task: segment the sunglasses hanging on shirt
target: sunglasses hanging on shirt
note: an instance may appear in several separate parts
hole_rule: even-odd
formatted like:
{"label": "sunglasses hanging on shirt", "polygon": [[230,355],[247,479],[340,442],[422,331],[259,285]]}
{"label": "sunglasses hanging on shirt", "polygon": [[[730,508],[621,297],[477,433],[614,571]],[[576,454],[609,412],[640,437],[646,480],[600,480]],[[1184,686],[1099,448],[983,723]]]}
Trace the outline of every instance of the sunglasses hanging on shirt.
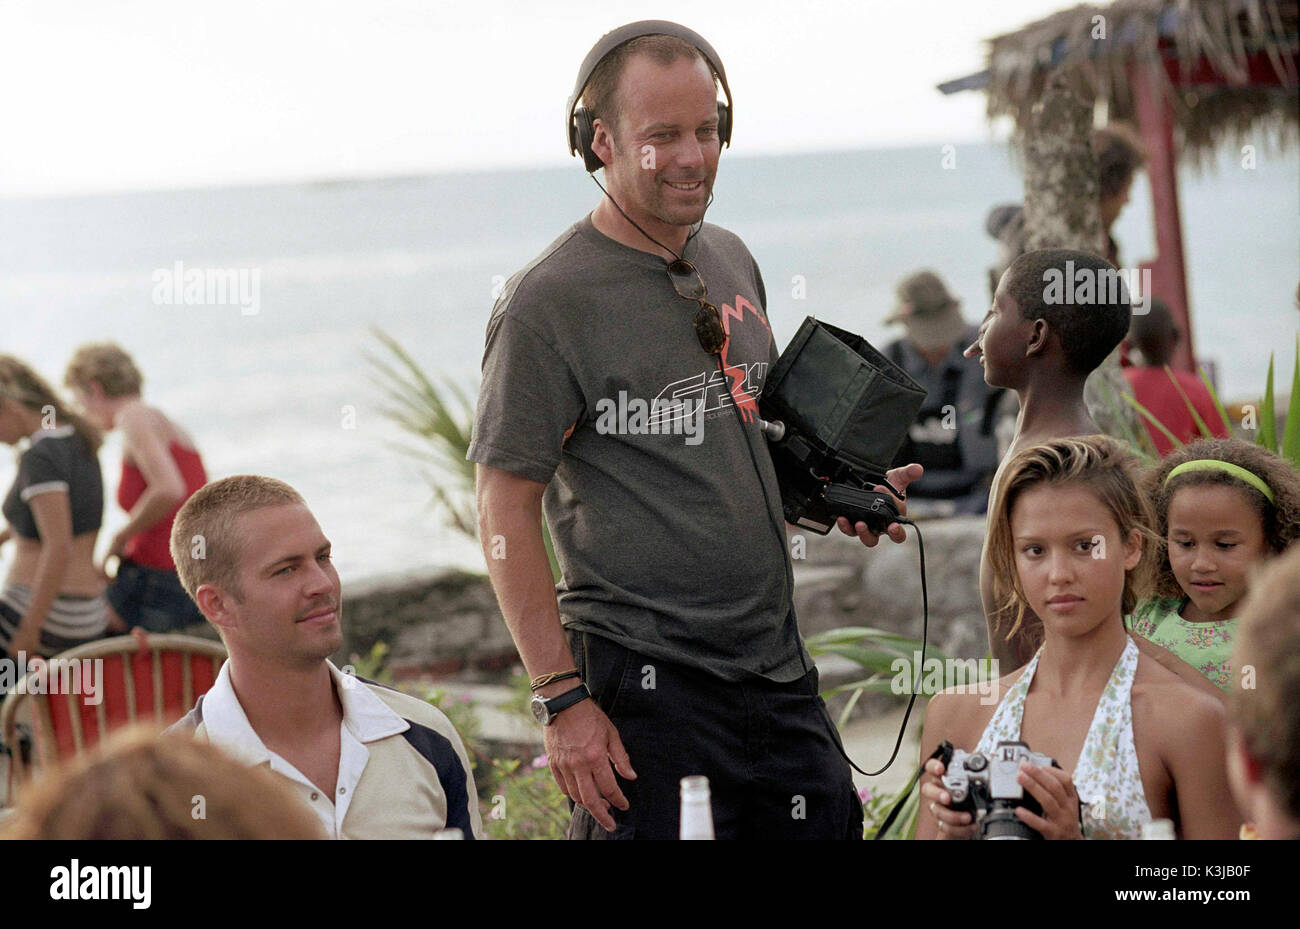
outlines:
{"label": "sunglasses hanging on shirt", "polygon": [[677,294],[685,299],[699,302],[700,308],[692,319],[699,343],[705,352],[711,355],[719,355],[726,340],[726,336],[717,308],[706,300],[708,289],[695,266],[685,258],[678,258],[667,265],[669,277]]}
{"label": "sunglasses hanging on shirt", "polygon": [[[593,180],[622,216],[635,228],[650,241],[673,256],[674,260],[667,264],[668,275],[675,292],[685,299],[698,303],[700,307],[692,321],[699,342],[704,352],[715,356],[719,355],[727,338],[717,308],[705,299],[708,292],[707,287],[695,266],[649,234],[627,215],[600,182],[592,175]],[[698,234],[703,225],[702,221],[687,238],[687,243]],[[712,203],[712,192],[708,201]]]}

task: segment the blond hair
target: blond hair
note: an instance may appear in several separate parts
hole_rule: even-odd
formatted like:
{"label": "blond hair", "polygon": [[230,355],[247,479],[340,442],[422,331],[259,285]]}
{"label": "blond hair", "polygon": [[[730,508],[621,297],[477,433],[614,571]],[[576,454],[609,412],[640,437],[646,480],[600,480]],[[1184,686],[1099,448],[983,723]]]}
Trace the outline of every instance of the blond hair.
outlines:
{"label": "blond hair", "polygon": [[66,369],[64,381],[66,386],[86,390],[92,381],[99,383],[107,397],[138,396],[142,391],[143,377],[130,355],[115,343],[105,342],[85,344],[76,350]]}
{"label": "blond hair", "polygon": [[84,441],[92,455],[98,452],[102,439],[100,432],[86,420],[72,411],[56,390],[29,366],[13,355],[0,355],[0,397],[20,404],[44,417],[52,411],[54,418],[54,428],[65,423],[72,426],[76,434]]}
{"label": "blond hair", "polygon": [[1126,572],[1121,609],[1128,615],[1150,585],[1149,576],[1156,544],[1149,503],[1138,489],[1138,459],[1122,445],[1103,435],[1058,439],[1021,450],[1008,463],[996,489],[997,508],[991,515],[988,543],[989,558],[993,571],[996,609],[995,628],[1001,628],[1013,612],[1015,619],[1005,637],[1010,641],[1021,628],[1028,604],[1016,567],[1010,515],[1018,498],[1025,490],[1042,485],[1056,486],[1081,485],[1094,493],[1119,527],[1122,541],[1126,542],[1133,530],[1139,531],[1142,557],[1136,567]]}
{"label": "blond hair", "polygon": [[50,772],[20,797],[15,814],[2,830],[4,839],[89,840],[213,839],[317,839],[326,837],[318,819],[284,782],[269,772],[240,764],[209,744],[183,735],[157,735],[156,730],[141,726],[118,733],[96,750],[73,759]]}
{"label": "blond hair", "polygon": [[179,510],[174,520],[170,541],[170,549],[181,583],[191,597],[195,598],[197,589],[204,584],[213,584],[239,597],[238,574],[238,556],[243,542],[235,523],[240,515],[265,507],[306,503],[299,493],[287,484],[273,478],[255,475],[235,475],[207,484],[194,493]]}
{"label": "blond hair", "polygon": [[1241,733],[1249,754],[1263,765],[1269,785],[1292,819],[1300,819],[1300,700],[1296,699],[1300,692],[1300,549],[1294,549],[1273,559],[1254,581],[1237,619],[1232,662],[1239,675],[1248,669],[1253,670],[1254,687],[1235,686],[1230,690],[1229,711],[1231,720]]}

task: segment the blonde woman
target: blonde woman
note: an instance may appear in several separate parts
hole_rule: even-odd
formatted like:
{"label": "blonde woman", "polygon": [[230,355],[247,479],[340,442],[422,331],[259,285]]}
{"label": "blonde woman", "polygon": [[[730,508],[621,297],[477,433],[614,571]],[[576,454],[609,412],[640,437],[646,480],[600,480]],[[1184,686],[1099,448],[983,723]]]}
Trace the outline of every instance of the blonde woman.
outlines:
{"label": "blonde woman", "polygon": [[205,621],[179,583],[169,545],[172,523],[182,504],[207,481],[204,465],[191,437],[159,410],[144,403],[141,397],[143,378],[129,354],[113,343],[99,343],[80,346],[67,367],[65,381],[90,420],[105,432],[121,427],[124,435],[122,473],[116,501],[129,515],[127,523],[113,536],[103,561],[118,557],[117,572],[106,592],[111,606],[110,628],[118,632],[139,626],[148,632],[167,632]]}
{"label": "blonde woman", "polygon": [[13,561],[0,592],[0,657],[17,657],[19,653],[50,655],[103,635],[108,621],[108,605],[104,595],[105,583],[92,558],[102,518],[103,490],[98,458],[99,433],[90,423],[71,412],[49,384],[27,365],[13,356],[0,355],[0,441],[16,446],[27,442],[19,457],[16,477],[1,506],[7,525],[0,533],[0,543],[14,542]]}
{"label": "blonde woman", "polygon": [[[944,741],[966,751],[992,755],[999,743],[1020,741],[1057,761],[1061,767],[1022,764],[1017,781],[1041,808],[1036,814],[1023,805],[1013,812],[1018,821],[1046,839],[1136,839],[1153,819],[1172,819],[1181,838],[1235,838],[1241,819],[1228,794],[1223,706],[1139,651],[1123,623],[1148,579],[1156,543],[1148,503],[1137,487],[1135,458],[1105,436],[1054,440],[1022,450],[1005,465],[989,527],[989,549],[998,599],[1021,622],[1030,609],[1042,619],[1042,647],[1026,666],[998,681],[996,706],[970,691],[945,691],[932,698],[925,721],[924,750]],[[951,795],[942,782],[943,762],[926,760],[916,838],[970,838],[977,830],[970,811],[954,809]]]}
{"label": "blonde woman", "polygon": [[63,763],[21,795],[15,814],[0,833],[0,839],[74,840],[281,839],[325,839],[324,831],[312,811],[271,771],[244,765],[212,746],[181,735],[162,734],[142,726],[118,732],[94,750]]}

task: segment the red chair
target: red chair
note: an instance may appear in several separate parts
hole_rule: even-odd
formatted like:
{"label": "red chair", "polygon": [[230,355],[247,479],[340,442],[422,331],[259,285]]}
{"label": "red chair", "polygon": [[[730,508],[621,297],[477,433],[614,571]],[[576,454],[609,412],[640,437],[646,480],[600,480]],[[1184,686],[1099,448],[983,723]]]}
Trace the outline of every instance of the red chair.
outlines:
{"label": "red chair", "polygon": [[[191,636],[162,634],[136,634],[91,642],[60,653],[47,668],[45,684],[36,683],[40,671],[31,672],[6,696],[0,710],[0,733],[12,752],[9,796],[16,785],[29,775],[16,742],[19,713],[25,710],[33,735],[33,765],[46,768],[93,748],[112,731],[139,722],[163,728],[173,723],[193,707],[198,697],[211,688],[227,654],[221,643]],[[88,682],[80,685],[81,694],[62,691],[74,682],[69,661],[101,660],[96,703],[88,703]],[[60,690],[56,693],[32,693],[33,689]]]}

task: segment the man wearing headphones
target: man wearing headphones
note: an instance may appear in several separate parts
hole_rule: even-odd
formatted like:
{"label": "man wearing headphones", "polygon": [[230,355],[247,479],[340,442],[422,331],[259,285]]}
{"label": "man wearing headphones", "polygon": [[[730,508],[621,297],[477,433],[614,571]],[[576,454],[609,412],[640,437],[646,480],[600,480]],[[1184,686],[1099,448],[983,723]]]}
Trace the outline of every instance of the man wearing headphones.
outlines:
{"label": "man wearing headphones", "polygon": [[[565,118],[570,147],[592,172],[603,167],[608,191],[600,204],[508,282],[491,315],[470,460],[476,461],[480,534],[499,603],[533,683],[534,705],[556,782],[575,803],[570,838],[677,838],[681,777],[708,776],[717,837],[861,838],[862,811],[835,732],[817,694],[817,674],[797,632],[779,486],[758,422],[757,403],[768,367],[777,358],[758,267],[738,236],[703,222],[722,147],[731,138],[731,94],[717,53],[700,36],[674,23],[632,23],[605,36],[584,60]],[[541,529],[544,508],[562,575],[557,599]],[[841,518],[840,529],[874,546],[879,537]],[[889,474],[900,490],[922,470],[914,465]],[[679,429],[688,418],[702,429]]]}

